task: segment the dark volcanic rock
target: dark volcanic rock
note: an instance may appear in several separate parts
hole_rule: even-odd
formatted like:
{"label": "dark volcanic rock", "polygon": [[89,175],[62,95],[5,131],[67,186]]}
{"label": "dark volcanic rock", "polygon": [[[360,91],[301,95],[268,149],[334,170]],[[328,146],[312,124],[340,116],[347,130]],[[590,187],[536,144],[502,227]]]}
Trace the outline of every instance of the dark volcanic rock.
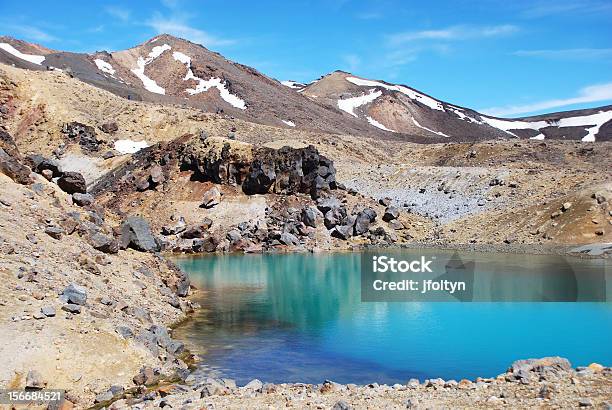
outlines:
{"label": "dark volcanic rock", "polygon": [[180,156],[181,169],[194,171],[194,178],[205,181],[211,181],[218,184],[241,185],[243,192],[249,195],[258,194],[274,193],[287,195],[299,193],[309,194],[314,198],[320,197],[321,192],[337,188],[335,177],[335,170],[332,161],[320,155],[314,146],[298,149],[286,147],[277,150],[265,147],[253,149],[252,155],[246,155],[234,151],[230,143],[225,143],[219,153],[214,152],[208,138],[202,142],[200,148],[188,147]]}
{"label": "dark volcanic rock", "polygon": [[89,206],[93,204],[94,198],[91,194],[85,194],[78,192],[77,192],[72,195],[73,202],[77,205],[80,206]]}
{"label": "dark volcanic rock", "polygon": [[45,233],[55,239],[61,239],[62,235],[64,232],[63,228],[52,226],[45,228]]}
{"label": "dark volcanic rock", "polygon": [[81,286],[72,283],[67,287],[65,288],[62,294],[62,298],[68,303],[71,303],[77,305],[84,305],[87,300],[87,293],[85,288]]}
{"label": "dark volcanic rock", "polygon": [[86,182],[84,178],[80,173],[76,172],[65,172],[57,181],[58,186],[64,191],[70,194],[79,193],[87,194],[87,189]]}
{"label": "dark volcanic rock", "polygon": [[64,124],[62,131],[70,140],[77,141],[83,150],[89,152],[95,152],[99,150],[101,142],[97,139],[95,129],[90,126],[76,122]]}
{"label": "dark volcanic rock", "polygon": [[119,130],[117,123],[115,122],[107,122],[109,123],[105,123],[99,126],[99,129],[105,133],[110,134],[112,134]]}
{"label": "dark volcanic rock", "polygon": [[214,252],[218,245],[218,239],[213,235],[208,235],[201,239],[195,239],[193,243],[192,248],[194,252]]}
{"label": "dark volcanic rock", "polygon": [[299,245],[299,239],[294,235],[290,233],[286,232],[281,234],[279,239],[281,243],[282,243],[289,246],[294,246]]}
{"label": "dark volcanic rock", "polygon": [[142,217],[132,216],[126,219],[121,227],[120,247],[123,248],[131,247],[137,250],[145,252],[157,252],[161,249],[159,245],[152,234],[148,223]]}
{"label": "dark volcanic rock", "polygon": [[325,198],[321,198],[317,200],[317,208],[324,214],[328,212],[329,210],[334,209],[340,208],[342,205],[339,199],[335,197],[329,197]]}
{"label": "dark volcanic rock", "polygon": [[6,175],[14,181],[21,184],[26,185],[30,184],[34,182],[30,175],[31,171],[30,168],[24,165],[19,161],[15,158],[9,155],[4,149],[0,148],[0,172]]}
{"label": "dark volcanic rock", "polygon": [[317,209],[313,207],[307,207],[302,210],[301,219],[303,223],[307,226],[314,227],[312,228],[316,227],[316,223],[317,217],[319,213]]}
{"label": "dark volcanic rock", "polygon": [[52,172],[52,178],[60,177],[63,174],[62,169],[58,162],[54,160],[46,158],[40,155],[31,155],[27,157],[31,165],[33,171],[40,174],[43,174],[43,171],[48,170]]}
{"label": "dark volcanic rock", "polygon": [[376,213],[372,208],[367,208],[362,211],[358,213],[356,219],[354,227],[354,235],[362,235],[368,232],[370,225],[376,218]]}
{"label": "dark volcanic rock", "polygon": [[399,211],[396,207],[390,206],[386,208],[386,209],[382,219],[386,222],[389,222],[398,218],[399,216]]}
{"label": "dark volcanic rock", "polygon": [[93,248],[102,252],[110,254],[114,254],[118,253],[119,249],[119,243],[117,240],[110,236],[97,232],[92,235],[89,239],[89,243],[91,244]]}

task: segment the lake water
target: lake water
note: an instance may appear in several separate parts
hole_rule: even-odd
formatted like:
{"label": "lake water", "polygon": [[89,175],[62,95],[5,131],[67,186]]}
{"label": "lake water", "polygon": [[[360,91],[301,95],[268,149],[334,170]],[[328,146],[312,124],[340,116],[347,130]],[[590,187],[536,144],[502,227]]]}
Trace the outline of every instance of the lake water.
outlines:
{"label": "lake water", "polygon": [[[504,372],[513,360],[556,355],[566,357],[576,366],[595,362],[612,366],[612,303],[522,302],[361,302],[361,256],[358,252],[328,254],[226,255],[176,259],[202,293],[196,299],[202,306],[193,319],[176,329],[174,335],[203,358],[197,373],[233,378],[240,384],[255,378],[268,382],[296,382],[319,383],[327,378],[342,383],[402,383],[411,378],[423,379],[438,377],[449,379],[492,377]],[[518,267],[543,266],[547,257],[522,255],[470,254],[465,257],[477,259],[476,268],[493,265]],[[602,268],[604,261],[574,261],[587,268]]]}

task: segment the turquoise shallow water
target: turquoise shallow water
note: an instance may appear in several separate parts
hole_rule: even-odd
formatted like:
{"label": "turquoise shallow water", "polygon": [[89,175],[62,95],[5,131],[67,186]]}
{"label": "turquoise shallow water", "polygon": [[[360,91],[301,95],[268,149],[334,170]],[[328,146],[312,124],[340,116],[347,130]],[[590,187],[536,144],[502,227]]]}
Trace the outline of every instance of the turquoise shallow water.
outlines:
{"label": "turquoise shallow water", "polygon": [[[413,377],[421,379],[436,377],[457,379],[494,376],[501,373],[516,359],[557,355],[569,358],[574,365],[587,365],[592,362],[612,365],[612,303],[530,303],[386,302],[361,302],[360,285],[360,255],[356,253],[332,254],[228,255],[177,259],[177,263],[190,274],[193,283],[202,291],[197,300],[203,307],[192,320],[175,330],[174,335],[185,342],[192,351],[204,355],[199,373],[233,378],[242,384],[254,378],[269,382],[299,382],[318,383],[327,378],[343,383],[387,383],[404,382]],[[514,269],[541,264],[542,256],[488,254],[478,256],[490,264],[512,264]],[[584,261],[585,265],[603,263]]]}

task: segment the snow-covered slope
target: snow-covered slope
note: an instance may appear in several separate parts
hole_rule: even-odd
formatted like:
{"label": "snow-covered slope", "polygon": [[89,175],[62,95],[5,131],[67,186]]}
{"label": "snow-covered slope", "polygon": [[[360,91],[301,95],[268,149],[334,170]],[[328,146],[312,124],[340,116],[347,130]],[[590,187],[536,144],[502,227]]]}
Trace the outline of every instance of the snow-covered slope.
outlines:
{"label": "snow-covered slope", "polygon": [[336,71],[307,84],[272,79],[252,68],[228,60],[219,54],[185,40],[163,34],[130,49],[110,53],[102,51],[90,54],[62,52],[7,37],[0,37],[0,62],[31,70],[62,69],[81,80],[126,98],[165,104],[189,105],[204,111],[228,115],[254,122],[279,127],[386,138],[396,138],[421,142],[466,141],[503,138],[546,139],[568,139],[588,142],[612,139],[612,106],[518,119],[502,119],[481,114],[471,109],[448,103],[408,86],[363,78],[341,71]]}
{"label": "snow-covered slope", "polygon": [[521,119],[504,119],[487,116],[470,109],[447,103],[404,85],[391,84],[381,81],[360,78],[349,73],[336,71],[309,85],[301,90],[302,94],[316,100],[335,106],[375,128],[391,133],[414,135],[432,139],[462,140],[499,138],[566,139],[580,140],[587,142],[610,139],[612,131],[612,107],[553,114],[537,117]]}

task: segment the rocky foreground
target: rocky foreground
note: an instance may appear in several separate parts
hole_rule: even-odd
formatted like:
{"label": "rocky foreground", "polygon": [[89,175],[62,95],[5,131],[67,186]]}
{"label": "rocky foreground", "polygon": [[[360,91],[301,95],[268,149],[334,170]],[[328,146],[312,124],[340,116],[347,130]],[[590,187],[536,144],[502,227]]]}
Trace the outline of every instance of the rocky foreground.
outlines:
{"label": "rocky foreground", "polygon": [[199,382],[190,377],[184,383],[168,385],[140,396],[120,399],[109,405],[108,409],[129,409],[172,408],[191,409],[214,408],[254,409],[267,408],[309,408],[343,410],[350,409],[408,408],[414,409],[449,408],[580,408],[612,409],[612,369],[596,364],[572,369],[568,360],[557,357],[515,361],[506,373],[495,378],[457,381],[437,379],[420,381],[413,379],[404,384],[386,385],[371,384],[364,386],[337,384],[329,380],[317,385],[305,384],[270,384],[255,380],[239,388],[232,379],[207,379]]}

